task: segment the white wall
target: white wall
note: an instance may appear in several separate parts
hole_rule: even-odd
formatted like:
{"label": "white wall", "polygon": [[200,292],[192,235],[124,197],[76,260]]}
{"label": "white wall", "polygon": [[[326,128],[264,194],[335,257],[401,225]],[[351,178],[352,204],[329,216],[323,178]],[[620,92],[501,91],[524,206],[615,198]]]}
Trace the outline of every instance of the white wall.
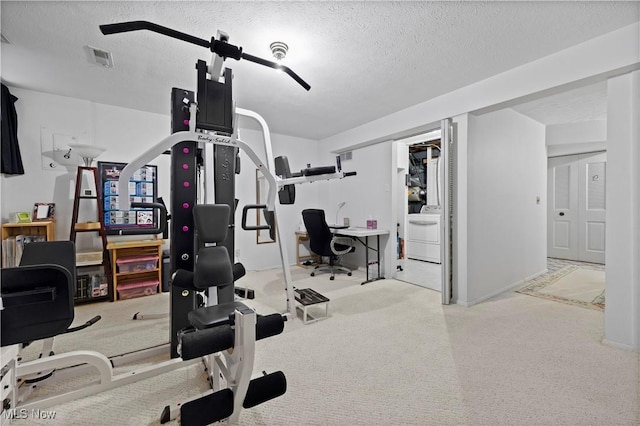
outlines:
{"label": "white wall", "polygon": [[[384,259],[391,259],[395,254],[395,247],[396,224],[392,223],[391,210],[395,200],[392,199],[392,167],[393,152],[395,148],[391,140],[386,142],[353,150],[353,159],[342,163],[342,171],[355,171],[358,175],[334,181],[313,183],[319,186],[319,196],[315,208],[324,208],[328,222],[334,222],[338,203],[345,201],[345,206],[340,210],[339,221],[346,217],[350,218],[350,225],[357,227],[366,227],[366,222],[370,217],[377,220],[378,229],[385,229],[390,231],[390,235],[380,237],[380,243],[384,250],[381,256],[382,274],[389,276],[388,263]],[[357,244],[355,252],[347,255],[342,258],[344,264],[354,267],[364,268],[365,262],[365,250],[361,244]],[[325,155],[323,162],[316,165],[328,165],[335,164],[335,157],[331,155]],[[370,237],[370,242],[375,248],[375,237]],[[376,256],[375,252],[370,252],[370,260]],[[395,175],[395,164],[393,164],[393,172]]]}
{"label": "white wall", "polygon": [[[246,204],[256,204],[256,193],[255,189],[256,169],[253,162],[241,151],[241,173],[236,178],[236,197],[239,201],[235,219],[236,223],[236,257],[248,270],[260,270],[281,266],[280,254],[277,243],[256,244],[256,231],[243,231],[240,226],[242,217],[242,209]],[[301,211],[305,208],[313,207],[318,205],[318,187],[324,183],[319,183],[296,185],[296,197],[295,204],[279,206],[278,226],[285,237],[285,242],[290,264],[295,264],[295,233],[298,229],[302,221]],[[317,141],[282,135],[272,134],[273,156],[286,155],[292,172],[298,171],[305,168],[307,163],[315,161],[317,149]],[[239,133],[241,140],[249,144],[261,158],[265,157],[262,133],[257,131],[242,129]],[[251,218],[249,223],[255,223]]]}
{"label": "white wall", "polygon": [[18,139],[25,171],[25,175],[9,176],[3,174],[1,178],[4,184],[2,198],[2,221],[7,222],[14,211],[31,211],[35,202],[56,202],[56,236],[60,239],[68,239],[73,188],[69,189],[71,183],[75,178],[75,168],[73,178],[70,171],[61,167],[46,171],[42,170],[41,149],[41,131],[71,135],[77,135],[80,143],[91,143],[91,106],[89,102],[9,87],[11,93],[19,99],[15,104],[18,120]]}
{"label": "white wall", "polygon": [[607,130],[607,124],[606,120],[594,120],[581,122],[550,125],[546,126],[546,135],[547,153],[549,157],[576,154],[606,150]]}
{"label": "white wall", "polygon": [[[470,116],[468,131],[468,157],[473,160],[468,163],[468,222],[467,233],[468,255],[467,272],[468,276],[466,300],[457,300],[462,304],[468,305],[476,303],[520,284],[526,279],[546,271],[546,157],[544,131],[543,125],[511,110],[507,109],[478,116]],[[541,201],[537,205],[537,196]]]}
{"label": "white wall", "polygon": [[[362,125],[321,141],[324,149],[329,152],[338,152],[413,134],[426,130],[443,118],[461,116],[482,109],[497,109],[584,85],[591,84],[640,69],[640,21],[627,27],[612,32],[460,89]],[[631,276],[629,271],[637,269],[639,254],[635,252],[630,264],[616,263],[616,273],[609,273],[615,268],[607,264],[607,286],[622,286],[618,297],[608,301],[605,316],[613,315],[617,319],[610,318],[606,327],[605,336],[615,332],[620,345],[637,348],[640,337],[640,286],[637,276]],[[615,187],[616,197],[637,200],[638,190],[628,184],[630,176],[637,175],[637,165],[640,161],[629,145],[629,139],[625,139],[620,155],[608,156],[608,169],[624,175],[625,182]],[[616,222],[621,229],[637,231],[639,224],[638,212],[631,214],[607,209],[607,223]],[[471,273],[467,270],[464,255],[475,256],[475,252],[470,250],[454,255],[454,285],[458,280],[458,286],[465,286],[465,281],[473,278]],[[457,192],[466,190],[464,186],[472,183],[471,179],[465,179],[463,168],[477,162],[469,151],[467,158],[459,159],[456,185],[461,185]],[[617,114],[622,125],[632,124],[636,126],[634,144],[638,143],[638,111],[632,111],[636,116],[623,115],[625,109],[620,109]],[[467,212],[458,211],[458,228],[477,213],[470,208]],[[616,233],[607,229],[607,248],[615,245],[624,232]],[[456,251],[464,250],[464,230],[457,229]],[[610,113],[607,120],[607,138],[610,146],[611,136],[617,134],[618,130],[611,131],[612,122]],[[636,299],[635,306],[627,306],[618,312],[618,304],[623,299]],[[465,301],[464,288],[459,288],[458,296]],[[636,281],[628,284],[624,280],[630,276]],[[457,209],[466,207],[458,200]],[[636,238],[634,244],[640,246],[640,239]],[[467,295],[466,300],[473,300],[473,295]],[[458,142],[465,135],[458,134]],[[632,238],[626,233],[623,238]]]}
{"label": "white wall", "polygon": [[640,173],[638,167],[640,163],[640,70],[608,80],[607,172],[606,193],[607,192],[606,276],[605,341],[624,348],[640,350],[640,228],[639,224],[640,212]]}
{"label": "white wall", "polygon": [[[7,222],[13,212],[31,210],[35,202],[56,202],[56,239],[67,240],[69,235],[76,172],[76,168],[59,166],[54,169],[43,170],[41,158],[41,133],[50,138],[51,133],[78,136],[78,142],[102,146],[108,149],[97,160],[127,162],[170,134],[170,117],[161,115],[17,88],[10,88],[12,94],[20,98],[16,103],[18,118],[18,138],[26,174],[17,176],[2,176],[2,201],[1,205],[2,221]],[[255,168],[247,156],[241,153],[242,171],[236,183],[237,198],[241,200],[237,218],[236,247],[247,269],[262,269],[280,265],[280,254],[277,244],[256,244],[255,231],[243,231],[240,227],[242,205],[255,203]],[[282,206],[280,224],[288,237],[286,241],[290,262],[295,262],[295,232],[300,221],[300,211],[307,205],[313,205],[318,195],[315,185],[304,185],[297,188],[297,201],[294,206]],[[274,156],[288,154],[292,170],[304,168],[307,162],[314,162],[317,149],[315,141],[280,135],[272,135]],[[151,163],[158,166],[159,193],[170,206],[170,156],[162,155]],[[261,133],[250,130],[240,130],[241,137],[252,145],[258,154],[264,159],[264,151]],[[99,247],[100,243],[94,234],[79,235],[78,244],[80,249],[90,246]],[[92,203],[85,201],[81,210],[81,220],[97,220]]]}
{"label": "white wall", "polygon": [[[42,167],[42,147],[52,133],[76,136],[79,142],[108,148],[96,160],[125,162],[141,153],[151,145],[170,134],[169,116],[93,103],[88,101],[10,87],[11,92],[20,99],[16,103],[18,118],[18,138],[25,169],[25,175],[13,177],[1,176],[6,181],[2,205],[2,221],[9,221],[11,212],[30,210],[35,202],[54,202],[56,206],[56,239],[63,240],[68,239],[70,229],[76,174],[75,166],[65,167],[61,165],[53,169]],[[158,166],[159,184],[159,195],[169,201],[169,156],[163,156],[151,163]],[[96,204],[88,200],[81,201],[79,221],[97,220]],[[78,234],[78,248],[99,247],[100,243],[95,233]],[[83,187],[91,186],[89,173],[85,173]]]}

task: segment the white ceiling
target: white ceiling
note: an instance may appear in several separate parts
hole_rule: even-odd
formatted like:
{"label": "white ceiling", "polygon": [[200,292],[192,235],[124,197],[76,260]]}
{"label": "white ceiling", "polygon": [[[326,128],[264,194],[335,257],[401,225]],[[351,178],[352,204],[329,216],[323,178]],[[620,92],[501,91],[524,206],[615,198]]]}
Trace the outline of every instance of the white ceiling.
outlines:
{"label": "white ceiling", "polygon": [[[247,53],[270,59],[269,43],[282,40],[291,47],[285,63],[312,85],[309,93],[283,73],[245,61],[228,60],[226,64],[234,70],[234,96],[239,107],[255,110],[266,118],[274,132],[319,140],[448,92],[640,20],[640,2],[228,2],[224,1],[196,2],[17,2],[1,1],[1,32],[12,44],[2,44],[2,80],[9,85],[168,115],[171,87],[195,90],[195,61],[212,59],[208,50],[146,31],[104,36],[97,27],[102,24],[143,19],[209,40],[220,29],[230,34],[230,43],[242,46]],[[602,86],[576,93],[590,99],[588,109],[571,94],[522,106],[519,110],[546,124],[567,120],[582,120],[601,112],[603,103]],[[113,52],[115,68],[107,69],[88,63],[85,44]]]}
{"label": "white ceiling", "polygon": [[607,92],[607,85],[605,81],[591,85],[577,88],[536,100],[524,103],[511,108],[545,125],[553,125],[596,120],[606,120],[607,110],[606,100]]}

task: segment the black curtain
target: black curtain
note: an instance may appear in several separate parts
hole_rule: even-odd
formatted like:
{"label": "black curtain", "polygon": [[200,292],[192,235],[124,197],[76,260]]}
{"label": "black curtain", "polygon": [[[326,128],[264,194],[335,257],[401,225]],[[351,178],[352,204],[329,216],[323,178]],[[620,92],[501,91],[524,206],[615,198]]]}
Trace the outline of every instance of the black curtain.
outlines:
{"label": "black curtain", "polygon": [[24,174],[24,170],[19,147],[17,135],[17,115],[14,104],[19,99],[10,93],[8,87],[1,83],[1,173],[8,174]]}

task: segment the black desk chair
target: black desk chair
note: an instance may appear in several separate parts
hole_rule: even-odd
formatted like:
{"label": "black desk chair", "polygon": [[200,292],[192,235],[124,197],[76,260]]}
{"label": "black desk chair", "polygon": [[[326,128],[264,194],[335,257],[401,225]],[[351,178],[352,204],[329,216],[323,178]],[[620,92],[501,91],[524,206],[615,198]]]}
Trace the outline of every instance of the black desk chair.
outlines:
{"label": "black desk chair", "polygon": [[[348,245],[352,242],[351,238],[334,236],[326,222],[324,210],[318,209],[306,209],[302,211],[303,220],[308,233],[311,251],[317,255],[329,258],[329,265],[317,265],[311,273],[311,277],[315,275],[316,270],[323,269],[329,270],[331,274],[330,280],[334,280],[335,276],[335,272],[340,272],[347,273],[348,277],[352,275],[351,270],[337,264],[340,256],[355,251],[354,245]],[[338,241],[344,242],[348,244],[344,244]]]}

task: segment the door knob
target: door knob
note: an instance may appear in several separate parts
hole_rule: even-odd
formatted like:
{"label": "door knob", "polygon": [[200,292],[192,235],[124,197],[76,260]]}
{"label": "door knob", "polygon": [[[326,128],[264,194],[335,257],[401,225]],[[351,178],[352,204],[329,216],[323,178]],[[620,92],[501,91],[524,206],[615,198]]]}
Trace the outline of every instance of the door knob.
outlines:
{"label": "door knob", "polygon": [[560,212],[559,215],[559,216],[563,216],[566,214],[564,212]]}

